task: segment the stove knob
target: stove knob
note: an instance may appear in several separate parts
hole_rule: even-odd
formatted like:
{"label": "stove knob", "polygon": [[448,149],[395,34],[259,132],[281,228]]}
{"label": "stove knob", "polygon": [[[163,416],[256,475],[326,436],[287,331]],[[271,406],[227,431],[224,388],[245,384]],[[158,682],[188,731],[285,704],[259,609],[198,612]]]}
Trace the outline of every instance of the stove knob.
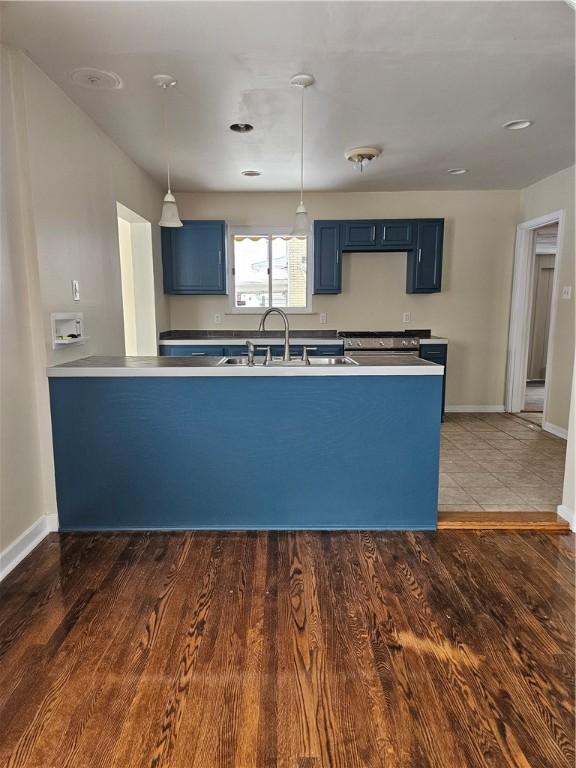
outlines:
{"label": "stove knob", "polygon": [[407,340],[402,340],[401,343],[402,346],[407,346],[408,344]]}
{"label": "stove knob", "polygon": [[412,346],[417,346],[418,344],[417,345],[417,340],[415,339],[411,341]]}
{"label": "stove knob", "polygon": [[356,344],[357,347],[361,347],[362,345],[363,344],[359,341],[357,341]]}
{"label": "stove knob", "polygon": [[379,346],[384,346],[385,344],[386,343],[382,340],[380,340],[379,344],[381,345]]}

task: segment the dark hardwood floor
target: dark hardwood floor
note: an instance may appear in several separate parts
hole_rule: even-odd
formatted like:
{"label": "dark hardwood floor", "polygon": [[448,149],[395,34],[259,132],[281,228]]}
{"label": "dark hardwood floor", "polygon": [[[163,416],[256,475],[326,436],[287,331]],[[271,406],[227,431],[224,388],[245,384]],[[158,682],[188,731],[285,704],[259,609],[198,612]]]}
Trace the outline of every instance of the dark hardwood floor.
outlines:
{"label": "dark hardwood floor", "polygon": [[574,537],[535,533],[451,532],[437,533],[134,533],[50,536],[0,586],[0,765],[12,768],[161,768],[430,768],[572,768],[574,761]]}

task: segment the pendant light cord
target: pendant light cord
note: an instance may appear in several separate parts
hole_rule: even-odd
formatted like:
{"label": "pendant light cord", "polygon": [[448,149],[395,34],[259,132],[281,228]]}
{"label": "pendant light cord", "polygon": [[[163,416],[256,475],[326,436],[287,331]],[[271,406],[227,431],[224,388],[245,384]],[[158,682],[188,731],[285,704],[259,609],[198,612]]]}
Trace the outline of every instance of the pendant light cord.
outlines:
{"label": "pendant light cord", "polygon": [[168,108],[168,92],[171,86],[163,85],[163,89],[165,90],[164,109],[164,123],[165,145],[167,168],[167,175],[168,193],[171,193],[171,176],[170,172],[171,168],[171,147],[169,133]]}
{"label": "pendant light cord", "polygon": [[300,204],[303,205],[303,198],[304,176],[304,96],[305,88],[306,87],[302,86],[301,107],[301,151],[300,184]]}

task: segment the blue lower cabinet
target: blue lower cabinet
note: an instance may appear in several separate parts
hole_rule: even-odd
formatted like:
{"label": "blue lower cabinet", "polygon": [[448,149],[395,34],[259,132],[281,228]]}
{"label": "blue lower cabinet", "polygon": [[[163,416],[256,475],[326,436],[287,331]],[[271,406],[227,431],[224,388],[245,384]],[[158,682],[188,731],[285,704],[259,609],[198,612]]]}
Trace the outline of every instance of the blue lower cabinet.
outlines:
{"label": "blue lower cabinet", "polygon": [[420,347],[419,356],[421,358],[444,366],[444,372],[442,384],[442,394],[441,415],[442,421],[444,420],[445,406],[445,397],[447,366],[447,345],[443,344],[427,344]]}
{"label": "blue lower cabinet", "polygon": [[159,345],[159,352],[160,356],[217,356],[222,356],[224,348],[220,346],[206,345]]}

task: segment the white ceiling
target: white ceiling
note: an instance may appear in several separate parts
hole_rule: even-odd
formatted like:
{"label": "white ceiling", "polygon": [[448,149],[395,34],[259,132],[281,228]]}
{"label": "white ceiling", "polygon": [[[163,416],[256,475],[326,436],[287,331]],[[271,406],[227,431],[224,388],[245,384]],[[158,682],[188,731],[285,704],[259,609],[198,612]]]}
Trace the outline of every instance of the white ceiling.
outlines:
{"label": "white ceiling", "polygon": [[[32,59],[142,167],[159,180],[164,179],[162,141],[162,94],[151,80],[153,73],[168,72],[179,80],[173,96],[174,190],[290,190],[298,187],[299,91],[287,83],[298,70],[314,73],[318,83],[307,91],[307,137],[306,187],[317,190],[368,190],[521,188],[574,162],[574,12],[565,2],[21,2],[4,3],[3,40],[26,50]],[[82,65],[115,71],[124,79],[124,89],[112,92],[87,91],[70,82],[70,71]],[[344,149],[365,144],[379,145],[384,153],[362,176],[344,158]],[[534,126],[524,131],[504,131],[501,124],[516,118],[534,119]],[[255,131],[243,136],[228,131],[229,124],[237,121],[254,123]],[[260,178],[242,178],[240,171],[249,167],[263,170]],[[447,176],[446,169],[462,166],[470,170],[465,176]]]}

